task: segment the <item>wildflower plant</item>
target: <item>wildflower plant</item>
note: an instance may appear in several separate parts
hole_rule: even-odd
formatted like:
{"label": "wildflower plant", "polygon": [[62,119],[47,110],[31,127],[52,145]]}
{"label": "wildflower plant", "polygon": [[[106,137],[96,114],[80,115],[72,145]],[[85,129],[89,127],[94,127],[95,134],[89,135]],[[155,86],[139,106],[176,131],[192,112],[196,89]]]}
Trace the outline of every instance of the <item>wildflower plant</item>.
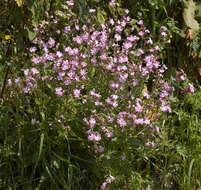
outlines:
{"label": "wildflower plant", "polygon": [[[66,15],[64,23],[58,16],[54,17],[46,13],[46,20],[41,23],[38,28],[33,29],[38,33],[29,52],[32,56],[31,63],[23,68],[23,73],[15,79],[9,79],[10,97],[14,97],[16,92],[28,105],[28,116],[25,120],[26,125],[32,128],[39,126],[41,133],[47,135],[54,134],[62,138],[81,140],[81,148],[96,160],[97,175],[103,183],[98,186],[102,189],[111,188],[118,184],[123,186],[123,182],[126,177],[130,180],[136,175],[132,173],[137,151],[142,156],[146,157],[146,153],[158,146],[155,140],[160,132],[161,120],[162,116],[172,112],[171,105],[171,97],[176,89],[173,85],[176,79],[165,80],[164,74],[168,68],[160,62],[161,53],[165,45],[169,43],[167,27],[162,26],[160,33],[160,41],[154,42],[151,37],[150,32],[143,24],[143,20],[137,21],[130,18],[128,10],[123,10],[121,18],[110,18],[98,24],[95,9],[90,9],[91,18],[84,24],[72,11],[74,5],[72,1],[67,1],[64,10]],[[177,77],[179,81],[185,80],[185,76],[180,73]],[[108,4],[113,8],[118,8],[116,3],[113,1]],[[194,92],[193,86],[189,83],[189,91]],[[70,148],[73,152],[73,140]],[[126,173],[130,171],[131,177]]]}

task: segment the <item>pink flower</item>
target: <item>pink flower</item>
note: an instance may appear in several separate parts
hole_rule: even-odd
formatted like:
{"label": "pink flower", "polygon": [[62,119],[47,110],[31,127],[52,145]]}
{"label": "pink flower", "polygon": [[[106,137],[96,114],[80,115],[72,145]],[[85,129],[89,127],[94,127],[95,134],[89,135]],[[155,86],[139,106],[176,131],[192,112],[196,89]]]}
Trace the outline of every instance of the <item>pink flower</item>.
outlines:
{"label": "pink flower", "polygon": [[180,78],[180,79],[184,81],[185,79],[185,75],[181,75]]}
{"label": "pink flower", "polygon": [[72,91],[74,92],[73,93],[75,98],[79,98],[80,96],[80,90],[76,89]]}
{"label": "pink flower", "polygon": [[115,100],[113,103],[112,101],[112,105],[114,108],[118,107],[118,104]]}
{"label": "pink flower", "polygon": [[142,112],[143,111],[143,107],[138,103],[136,103],[135,110],[137,112]]}
{"label": "pink flower", "polygon": [[112,104],[113,103],[110,98],[108,98],[105,100],[108,104]]}
{"label": "pink flower", "polygon": [[126,156],[125,155],[121,155],[121,160],[125,160],[126,158]]}
{"label": "pink flower", "polygon": [[123,63],[128,62],[128,57],[126,56],[121,56],[119,59],[119,63]]}
{"label": "pink flower", "polygon": [[106,188],[107,183],[105,182],[104,182],[101,187],[101,190],[105,190]]}
{"label": "pink flower", "polygon": [[24,70],[24,74],[26,77],[29,73],[29,69],[25,69],[27,70]]}
{"label": "pink flower", "polygon": [[64,33],[66,33],[66,34],[70,32],[71,28],[70,26],[66,26],[64,29]]}
{"label": "pink flower", "polygon": [[60,58],[64,55],[59,51],[57,51],[56,55]]}
{"label": "pink flower", "polygon": [[149,125],[150,124],[150,120],[149,119],[145,119],[143,122],[145,123],[143,124]]}
{"label": "pink flower", "polygon": [[151,98],[150,97],[150,95],[146,92],[144,92],[144,97],[147,99]]}
{"label": "pink flower", "polygon": [[126,50],[132,47],[132,43],[130,42],[125,42],[123,45],[123,46]]}
{"label": "pink flower", "polygon": [[80,44],[78,45],[82,44],[82,38],[79,36],[75,36],[77,37],[73,38],[73,42],[74,41],[78,44]]}
{"label": "pink flower", "polygon": [[11,86],[12,84],[12,80],[10,79],[8,79],[8,86]]}
{"label": "pink flower", "polygon": [[25,94],[28,93],[29,93],[30,89],[31,88],[26,87],[22,89]]}
{"label": "pink flower", "polygon": [[161,32],[161,36],[166,37],[168,35],[164,32]]}
{"label": "pink flower", "polygon": [[135,36],[136,35],[132,35],[128,37],[127,36],[127,40],[128,40],[132,42],[139,40],[139,37]]}
{"label": "pink flower", "polygon": [[109,21],[111,25],[114,25],[114,21],[115,20],[111,19]]}
{"label": "pink flower", "polygon": [[159,132],[159,127],[157,126],[155,126],[155,132],[159,133],[157,132]]}
{"label": "pink flower", "polygon": [[111,7],[115,6],[116,2],[115,4],[115,0],[113,0],[109,2],[109,6],[113,6]]}
{"label": "pink flower", "polygon": [[99,147],[97,151],[101,153],[104,152],[104,147],[103,146],[99,146]]}
{"label": "pink flower", "polygon": [[97,131],[94,135],[94,133],[89,133],[88,140],[93,141],[100,141],[101,140],[101,136]]}
{"label": "pink flower", "polygon": [[70,1],[66,1],[66,4],[70,6],[73,6],[74,4],[74,2]]}
{"label": "pink flower", "polygon": [[160,49],[160,48],[157,44],[157,47],[156,45],[154,49],[157,51],[161,50]]}
{"label": "pink flower", "polygon": [[161,106],[162,113],[163,112],[172,112],[172,110],[171,110],[170,106]]}
{"label": "pink flower", "polygon": [[109,176],[106,181],[108,183],[110,183],[115,179],[114,176],[110,175]]}
{"label": "pink flower", "polygon": [[117,118],[117,122],[121,127],[125,127],[126,126],[126,122],[123,118],[119,118],[118,120]]}
{"label": "pink flower", "polygon": [[113,100],[117,100],[118,99],[118,95],[113,94],[112,96],[111,94],[111,96]]}
{"label": "pink flower", "polygon": [[115,37],[116,41],[120,41],[121,40],[121,36],[119,34],[115,34],[114,39]]}
{"label": "pink flower", "polygon": [[35,52],[37,50],[36,47],[32,47],[28,50],[32,53]]}
{"label": "pink flower", "polygon": [[143,20],[141,20],[136,23],[139,25],[143,25]]}
{"label": "pink flower", "polygon": [[96,141],[100,141],[101,140],[101,136],[97,131],[94,135],[94,140]]}
{"label": "pink flower", "polygon": [[93,128],[95,126],[96,122],[97,121],[93,118],[90,118],[89,123],[91,128]]}
{"label": "pink flower", "polygon": [[63,87],[59,87],[55,89],[55,92],[57,96],[62,96],[64,92],[62,88]]}
{"label": "pink flower", "polygon": [[136,55],[139,56],[143,55],[144,53],[145,52],[141,49],[139,49]]}
{"label": "pink flower", "polygon": [[139,119],[135,119],[134,123],[135,121],[135,124],[142,125],[144,124],[144,120],[141,118],[137,118]]}
{"label": "pink flower", "polygon": [[19,85],[20,83],[20,79],[21,81],[20,77],[19,77],[15,79],[15,83]]}
{"label": "pink flower", "polygon": [[126,8],[125,13],[128,14],[129,12],[128,8],[127,10]]}
{"label": "pink flower", "polygon": [[31,121],[32,125],[36,124],[36,119],[32,119]]}
{"label": "pink flower", "polygon": [[109,139],[110,138],[114,136],[113,132],[109,131],[107,131],[106,135]]}
{"label": "pink flower", "polygon": [[119,25],[117,25],[116,28],[116,32],[122,32],[123,28]]}
{"label": "pink flower", "polygon": [[88,140],[93,141],[94,139],[94,134],[89,134],[88,139]]}
{"label": "pink flower", "polygon": [[89,9],[89,13],[95,13],[97,11],[94,9]]}
{"label": "pink flower", "polygon": [[153,44],[153,42],[151,38],[149,38],[146,43],[149,44]]}
{"label": "pink flower", "polygon": [[150,147],[154,147],[155,145],[156,144],[152,141],[153,142],[150,141],[145,144],[145,145]]}
{"label": "pink flower", "polygon": [[189,91],[192,93],[194,93],[194,87],[190,82],[189,84]]}
{"label": "pink flower", "polygon": [[55,44],[55,41],[51,36],[48,41],[49,46],[52,48]]}
{"label": "pink flower", "polygon": [[141,36],[145,35],[144,34],[143,30],[142,32],[141,30],[138,34]]}
{"label": "pink flower", "polygon": [[32,68],[31,71],[33,75],[38,74],[39,74],[39,72],[36,68]]}
{"label": "pink flower", "polygon": [[160,97],[163,98],[168,96],[168,92],[164,90],[164,92],[163,90],[160,94]]}
{"label": "pink flower", "polygon": [[110,88],[115,89],[119,88],[119,84],[117,83],[112,82],[110,85]]}

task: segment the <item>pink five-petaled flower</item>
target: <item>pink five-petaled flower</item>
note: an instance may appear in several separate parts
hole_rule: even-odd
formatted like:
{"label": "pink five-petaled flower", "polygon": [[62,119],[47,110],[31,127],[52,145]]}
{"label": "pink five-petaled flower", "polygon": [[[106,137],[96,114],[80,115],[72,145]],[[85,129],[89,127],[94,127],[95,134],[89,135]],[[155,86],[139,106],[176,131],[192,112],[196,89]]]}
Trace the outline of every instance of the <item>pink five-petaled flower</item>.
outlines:
{"label": "pink five-petaled flower", "polygon": [[80,96],[80,90],[76,89],[74,91],[73,89],[73,94],[75,98],[79,98]]}
{"label": "pink five-petaled flower", "polygon": [[88,140],[93,141],[97,141],[97,142],[101,140],[101,135],[97,132],[95,133],[90,133],[88,137]]}
{"label": "pink five-petaled flower", "polygon": [[126,126],[126,122],[123,118],[119,118],[118,120],[117,118],[117,122],[121,127],[125,127]]}
{"label": "pink five-petaled flower", "polygon": [[55,92],[57,96],[62,96],[64,92],[62,88],[63,87],[57,87],[59,88],[55,88]]}

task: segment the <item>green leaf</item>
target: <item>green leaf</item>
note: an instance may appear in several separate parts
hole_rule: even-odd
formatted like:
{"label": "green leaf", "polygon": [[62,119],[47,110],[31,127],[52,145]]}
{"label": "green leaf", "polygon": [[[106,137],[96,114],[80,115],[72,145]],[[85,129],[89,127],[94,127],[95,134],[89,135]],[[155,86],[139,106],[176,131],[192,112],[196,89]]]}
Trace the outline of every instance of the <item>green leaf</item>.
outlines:
{"label": "green leaf", "polygon": [[53,151],[53,155],[59,159],[60,160],[69,164],[70,165],[72,165],[74,167],[68,159],[64,158],[63,157],[59,155],[54,152]]}
{"label": "green leaf", "polygon": [[44,162],[46,171],[47,171],[47,173],[49,176],[51,180],[55,185],[57,188],[57,190],[58,188],[59,190],[58,185],[54,179],[54,178],[46,162]]}
{"label": "green leaf", "polygon": [[34,40],[35,36],[36,38],[36,33],[32,31],[27,28],[28,36],[28,37],[30,41]]}
{"label": "green leaf", "polygon": [[192,159],[189,166],[188,177],[188,185],[190,189],[191,176],[193,164],[195,160],[193,159]]}
{"label": "green leaf", "polygon": [[105,21],[105,19],[103,15],[104,15],[102,11],[99,9],[97,11],[97,16],[99,23],[104,23]]}
{"label": "green leaf", "polygon": [[138,147],[143,145],[143,143],[140,139],[134,138],[133,137],[130,141],[131,145],[135,147]]}
{"label": "green leaf", "polygon": [[38,165],[42,152],[44,141],[44,133],[42,133],[40,139],[40,144],[38,156],[37,161],[36,161],[32,175],[33,176]]}

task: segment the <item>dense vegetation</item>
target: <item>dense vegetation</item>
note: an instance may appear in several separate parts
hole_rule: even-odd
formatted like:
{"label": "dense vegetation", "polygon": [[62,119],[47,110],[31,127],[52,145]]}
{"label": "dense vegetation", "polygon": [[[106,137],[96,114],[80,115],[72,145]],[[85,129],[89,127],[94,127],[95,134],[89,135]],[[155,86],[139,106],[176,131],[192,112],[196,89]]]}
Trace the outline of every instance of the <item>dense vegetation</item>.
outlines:
{"label": "dense vegetation", "polygon": [[118,189],[133,190],[137,189],[192,190],[201,189],[201,96],[200,88],[201,76],[201,67],[200,63],[201,53],[201,34],[200,30],[201,14],[201,4],[194,0],[143,0],[139,1],[127,0],[71,0],[67,1],[41,0],[2,0],[0,4],[0,132],[0,189],[18,190],[61,189],[71,190]]}

